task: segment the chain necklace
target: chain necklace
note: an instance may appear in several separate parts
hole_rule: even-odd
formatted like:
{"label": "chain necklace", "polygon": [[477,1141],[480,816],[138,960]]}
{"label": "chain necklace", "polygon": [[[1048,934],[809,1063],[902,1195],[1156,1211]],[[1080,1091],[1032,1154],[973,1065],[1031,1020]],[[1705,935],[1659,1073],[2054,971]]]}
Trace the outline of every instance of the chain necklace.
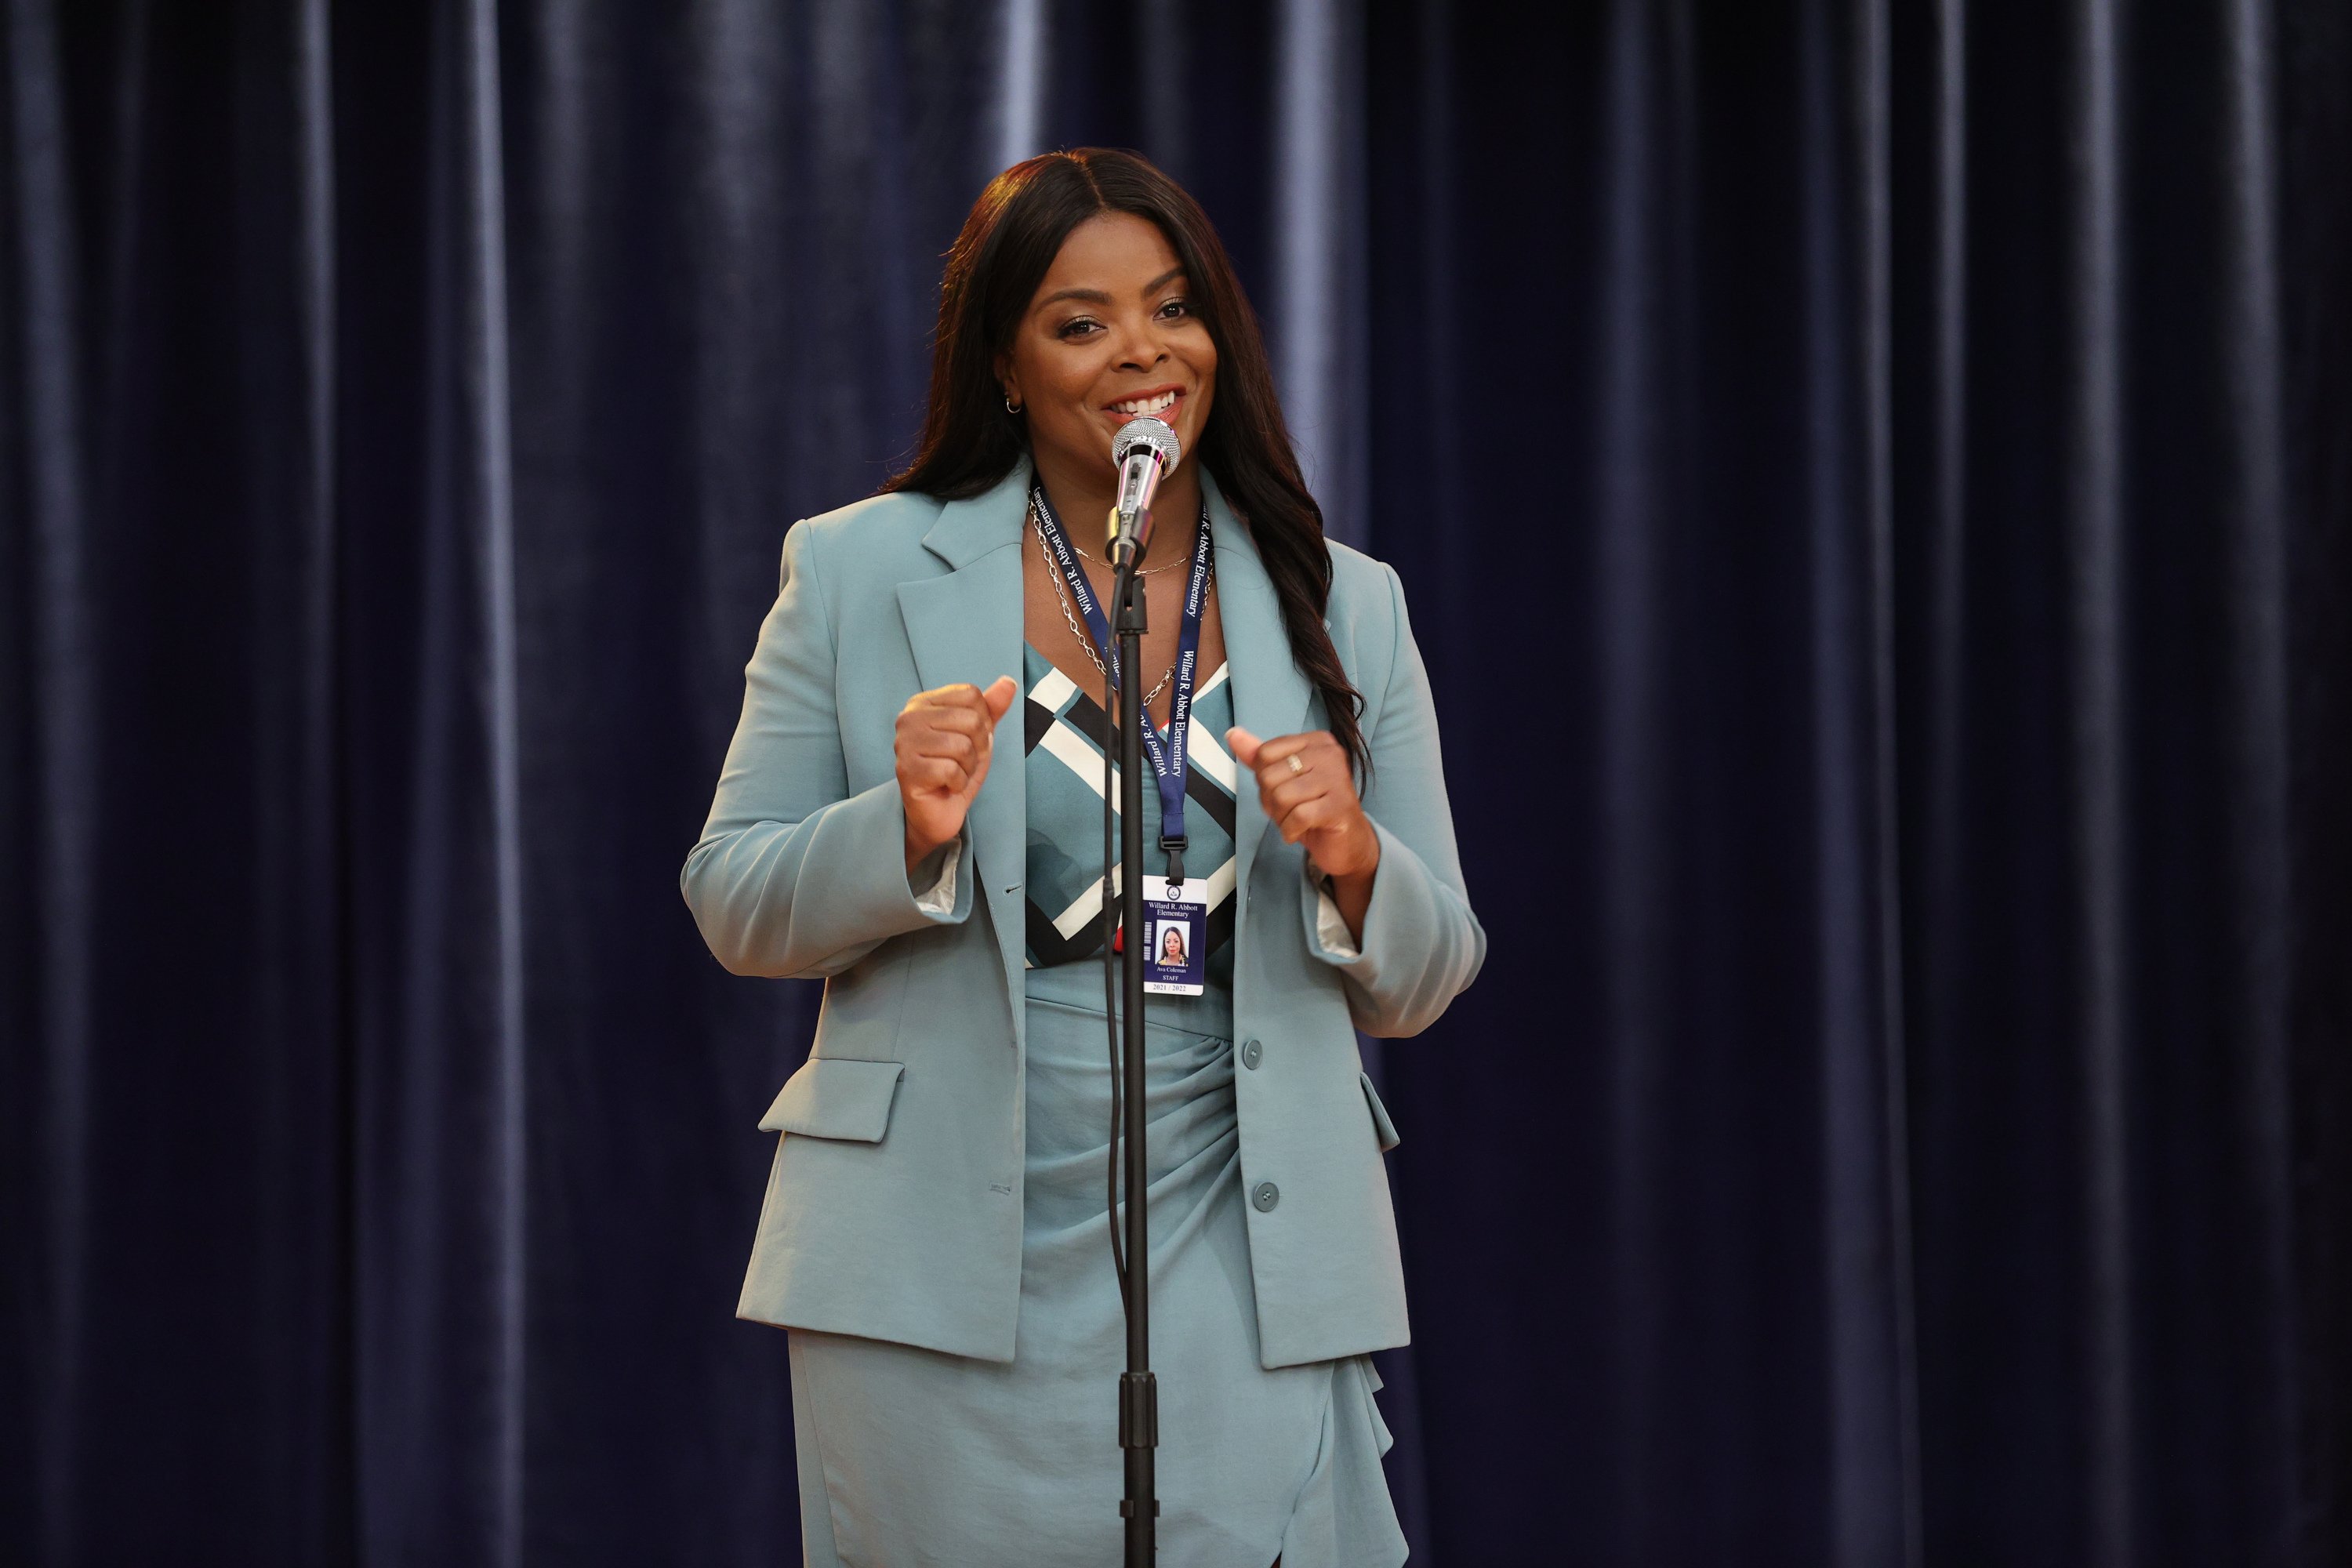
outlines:
{"label": "chain necklace", "polygon": [[[1033,502],[1028,511],[1030,520],[1066,625],[1094,667],[1108,681],[1108,670],[1090,634],[1080,623],[1060,570],[1052,554],[1042,521]],[[1143,699],[1143,706],[1148,710],[1172,678],[1177,663],[1172,661],[1168,669]],[[1213,566],[1202,594],[1204,601],[1214,594],[1215,577]],[[1092,560],[1080,552],[1082,559]]]}
{"label": "chain necklace", "polygon": [[[1137,577],[1146,577],[1191,564],[1188,557],[1171,561],[1153,568],[1139,568],[1136,573]],[[1081,560],[1107,570],[1114,570],[1106,563],[1100,562],[1087,553],[1072,541],[1071,549]]]}
{"label": "chain necklace", "polygon": [[[1189,554],[1151,568],[1138,568],[1135,574],[1139,577],[1147,577],[1190,564]],[[1107,570],[1113,570],[1108,563],[1099,561],[1087,552],[1072,539],[1067,542],[1071,549],[1081,560]],[[1034,521],[1037,516],[1034,498],[1030,509],[1030,516]],[[1040,530],[1041,545],[1045,537]]]}

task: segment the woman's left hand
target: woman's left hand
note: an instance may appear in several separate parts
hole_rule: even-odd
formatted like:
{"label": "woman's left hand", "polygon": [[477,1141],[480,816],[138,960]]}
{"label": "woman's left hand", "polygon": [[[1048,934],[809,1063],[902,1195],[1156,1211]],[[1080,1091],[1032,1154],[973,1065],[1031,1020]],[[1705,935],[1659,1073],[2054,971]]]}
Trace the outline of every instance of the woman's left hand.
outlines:
{"label": "woman's left hand", "polygon": [[1263,741],[1238,726],[1226,731],[1226,743],[1238,761],[1255,773],[1261,806],[1286,842],[1302,844],[1317,868],[1331,877],[1341,914],[1359,942],[1381,851],[1379,838],[1359,799],[1348,754],[1328,731],[1300,732]]}

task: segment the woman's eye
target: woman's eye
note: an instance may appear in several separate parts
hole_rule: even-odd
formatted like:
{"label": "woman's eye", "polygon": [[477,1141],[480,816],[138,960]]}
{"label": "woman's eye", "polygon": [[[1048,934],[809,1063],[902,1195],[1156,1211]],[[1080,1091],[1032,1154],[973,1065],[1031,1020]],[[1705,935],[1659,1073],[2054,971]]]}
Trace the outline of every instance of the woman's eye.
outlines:
{"label": "woman's eye", "polygon": [[1098,323],[1088,318],[1076,318],[1066,323],[1059,329],[1058,335],[1066,340],[1088,335],[1093,331],[1100,330]]}
{"label": "woman's eye", "polygon": [[1180,299],[1174,299],[1164,303],[1159,313],[1163,318],[1170,318],[1192,315],[1189,301]]}

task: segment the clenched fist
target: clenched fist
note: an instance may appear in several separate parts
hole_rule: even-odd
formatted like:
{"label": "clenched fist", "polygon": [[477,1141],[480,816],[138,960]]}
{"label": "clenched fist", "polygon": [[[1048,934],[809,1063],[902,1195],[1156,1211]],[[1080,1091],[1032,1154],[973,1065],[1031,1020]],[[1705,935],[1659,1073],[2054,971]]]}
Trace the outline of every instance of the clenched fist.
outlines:
{"label": "clenched fist", "polygon": [[1263,740],[1237,726],[1226,731],[1226,742],[1236,759],[1255,773],[1262,808],[1286,842],[1302,844],[1317,868],[1332,879],[1334,899],[1351,933],[1360,941],[1381,853],[1379,838],[1358,797],[1349,754],[1328,731],[1316,731]]}
{"label": "clenched fist", "polygon": [[1015,699],[1019,688],[1012,677],[1004,675],[983,689],[967,682],[921,691],[908,700],[897,719],[894,745],[896,771],[904,805],[906,866],[910,875],[921,861],[960,834],[971,803],[986,777],[992,757],[993,729]]}

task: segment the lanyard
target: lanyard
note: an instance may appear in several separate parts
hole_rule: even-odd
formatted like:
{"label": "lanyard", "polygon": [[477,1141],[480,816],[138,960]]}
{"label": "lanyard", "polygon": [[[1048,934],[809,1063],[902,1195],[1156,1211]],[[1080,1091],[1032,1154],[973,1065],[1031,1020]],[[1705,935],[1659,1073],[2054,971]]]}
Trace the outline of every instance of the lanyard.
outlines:
{"label": "lanyard", "polygon": [[[1186,845],[1184,810],[1189,730],[1205,595],[1212,566],[1212,538],[1205,495],[1203,499],[1181,619],[1169,725],[1163,732],[1154,727],[1147,710],[1141,713],[1141,742],[1154,771],[1161,805],[1160,846],[1168,854],[1168,882],[1180,887],[1184,878],[1181,853]],[[1103,610],[1040,483],[1033,486],[1032,499],[1046,542],[1087,623],[1114,689],[1120,678],[1116,645]]]}

